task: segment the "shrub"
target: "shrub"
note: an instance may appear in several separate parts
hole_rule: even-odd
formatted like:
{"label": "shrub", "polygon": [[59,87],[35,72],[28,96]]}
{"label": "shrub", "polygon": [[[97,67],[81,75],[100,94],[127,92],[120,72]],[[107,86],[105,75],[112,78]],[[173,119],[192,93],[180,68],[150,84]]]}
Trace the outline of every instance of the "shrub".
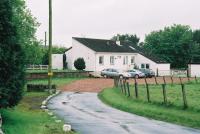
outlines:
{"label": "shrub", "polygon": [[19,42],[19,38],[15,23],[12,18],[14,14],[13,13],[12,2],[7,0],[1,0],[0,5],[0,108],[12,107],[16,105],[19,102],[22,97],[23,90],[25,82],[24,81],[25,63],[24,61],[25,57],[25,53],[23,49],[21,44]]}
{"label": "shrub", "polygon": [[86,67],[85,62],[83,58],[77,58],[79,59],[75,60],[74,65],[77,70],[84,70]]}

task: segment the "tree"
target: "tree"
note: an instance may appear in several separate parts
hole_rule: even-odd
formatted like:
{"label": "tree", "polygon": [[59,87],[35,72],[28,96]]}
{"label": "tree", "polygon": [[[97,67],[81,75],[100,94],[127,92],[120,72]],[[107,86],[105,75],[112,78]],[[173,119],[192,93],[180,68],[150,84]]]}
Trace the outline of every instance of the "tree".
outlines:
{"label": "tree", "polygon": [[150,34],[146,36],[144,44],[144,49],[151,54],[155,55],[163,59],[164,59],[170,63],[172,68],[186,68],[188,63],[191,61],[192,57],[192,49],[194,48],[193,39],[193,34],[191,29],[190,26],[181,25],[177,25],[175,24],[169,27],[165,27],[163,30],[155,31],[151,32]]}
{"label": "tree", "polygon": [[39,23],[35,20],[37,19],[33,17],[31,13],[27,8],[24,0],[14,0],[13,2],[12,0],[13,8],[13,13],[15,14],[13,17],[13,21],[15,24],[18,34],[19,43],[22,44],[23,49],[25,50],[25,54],[26,56],[24,60],[27,65],[32,64],[36,64],[40,63],[43,56],[42,50],[40,48],[40,44],[41,46],[42,42],[37,40],[35,34],[36,36],[37,27],[38,29]]}
{"label": "tree", "polygon": [[192,50],[192,58],[191,62],[200,62],[200,30],[199,29],[194,31],[193,32],[193,42],[194,42]]}
{"label": "tree", "polygon": [[135,45],[139,45],[138,44],[140,40],[139,36],[138,38],[136,34],[132,35],[133,34],[117,34],[116,36],[112,37],[112,40],[117,41],[119,39],[121,41],[127,41]]}
{"label": "tree", "polygon": [[74,67],[78,70],[84,70],[86,67],[85,62],[83,58],[77,58],[79,59],[75,60],[74,65]]}
{"label": "tree", "polygon": [[0,3],[0,75],[0,106],[1,108],[12,107],[16,105],[20,100],[22,98],[22,94],[24,85],[24,76],[25,66],[24,60],[25,56],[22,45],[21,44],[19,33],[18,33],[16,24],[14,20],[14,15],[13,11],[14,5],[11,0],[1,0]]}

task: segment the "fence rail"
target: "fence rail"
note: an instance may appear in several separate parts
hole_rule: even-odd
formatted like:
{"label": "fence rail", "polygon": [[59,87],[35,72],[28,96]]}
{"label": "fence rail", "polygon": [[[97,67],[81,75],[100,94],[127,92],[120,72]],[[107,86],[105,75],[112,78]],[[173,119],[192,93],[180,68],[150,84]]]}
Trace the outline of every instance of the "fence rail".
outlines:
{"label": "fence rail", "polygon": [[48,65],[29,65],[27,68],[27,70],[47,70],[48,69]]}

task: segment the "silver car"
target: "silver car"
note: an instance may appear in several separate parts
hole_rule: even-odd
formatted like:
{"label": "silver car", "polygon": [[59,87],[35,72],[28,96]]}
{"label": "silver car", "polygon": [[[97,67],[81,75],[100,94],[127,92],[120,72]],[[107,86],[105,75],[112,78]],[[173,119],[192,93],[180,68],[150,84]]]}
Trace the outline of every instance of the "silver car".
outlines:
{"label": "silver car", "polygon": [[110,78],[114,77],[125,78],[130,78],[131,76],[131,74],[127,72],[124,72],[120,70],[116,69],[108,68],[109,69],[105,69],[101,71],[101,76],[103,76],[105,78],[112,77]]}
{"label": "silver car", "polygon": [[133,70],[129,70],[126,72],[130,73],[132,78],[144,78],[145,76],[146,75],[142,72],[138,70],[132,69]]}

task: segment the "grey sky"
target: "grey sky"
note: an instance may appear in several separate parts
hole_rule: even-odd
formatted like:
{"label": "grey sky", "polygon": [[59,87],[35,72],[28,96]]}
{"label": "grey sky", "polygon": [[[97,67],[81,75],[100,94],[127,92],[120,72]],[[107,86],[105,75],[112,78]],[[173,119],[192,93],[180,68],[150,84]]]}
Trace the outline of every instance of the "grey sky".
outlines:
{"label": "grey sky", "polygon": [[[135,33],[143,40],[146,34],[147,34],[153,30],[158,30],[162,28],[167,25],[178,24],[185,24],[189,25],[194,29],[200,28],[200,0],[53,0],[53,44],[63,44],[66,46],[71,46],[71,37],[75,36],[78,37],[106,38],[107,39],[118,33]],[[41,24],[38,30],[37,35],[39,39],[44,39],[44,32],[48,30],[48,0],[26,0],[28,6],[34,15]]]}

